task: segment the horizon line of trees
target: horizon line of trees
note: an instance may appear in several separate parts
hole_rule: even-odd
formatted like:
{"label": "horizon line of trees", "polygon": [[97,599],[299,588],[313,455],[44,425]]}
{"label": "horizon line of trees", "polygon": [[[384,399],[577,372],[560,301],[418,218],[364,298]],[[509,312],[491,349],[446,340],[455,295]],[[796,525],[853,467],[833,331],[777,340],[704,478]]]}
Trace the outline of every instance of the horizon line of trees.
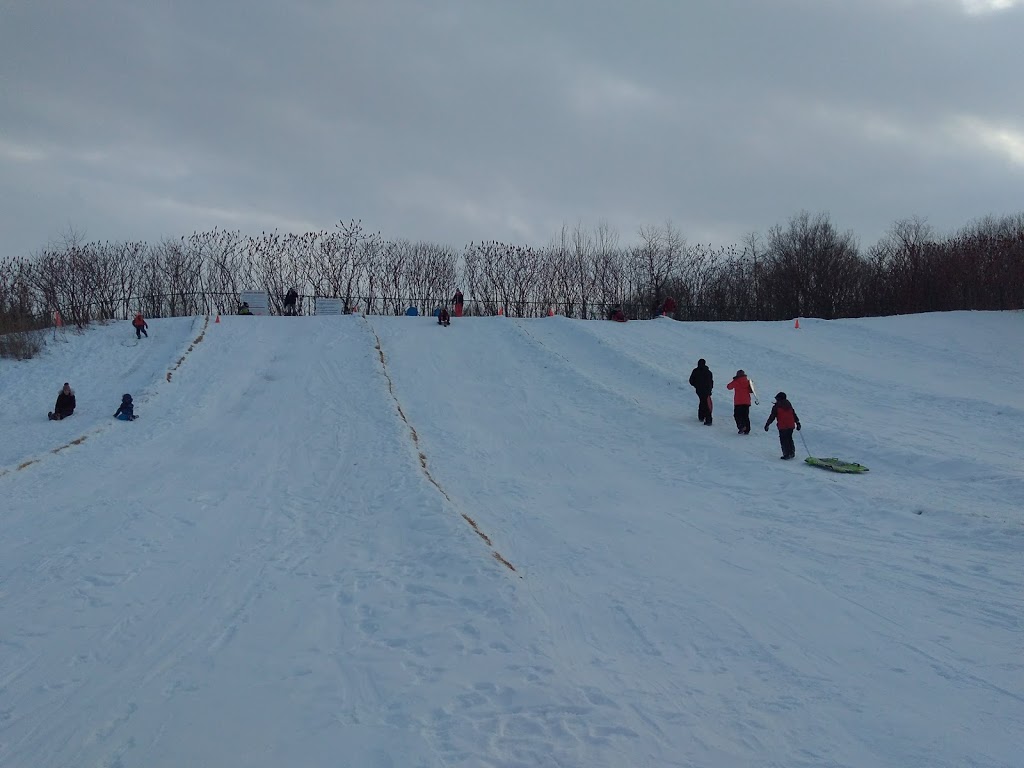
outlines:
{"label": "horizon line of trees", "polygon": [[334,230],[291,234],[273,231],[254,236],[218,229],[161,241],[85,242],[75,233],[29,257],[0,259],[0,334],[50,326],[57,311],[65,324],[81,327],[95,320],[126,318],[140,310],[147,318],[235,312],[243,290],[267,291],[273,313],[283,314],[283,297],[291,287],[300,293],[299,313],[312,313],[311,296],[345,299],[346,305],[371,314],[402,314],[410,304],[425,312],[449,303],[457,287],[463,289],[468,314],[545,315],[551,311],[577,318],[605,318],[611,306],[621,306],[630,319],[657,315],[666,296],[675,298],[679,320],[778,320],[799,317],[839,318],[938,311],[1024,309],[1024,214],[979,219],[951,235],[939,237],[922,218],[899,220],[880,241],[862,252],[852,231],[839,231],[828,214],[803,211],[763,235],[751,234],[738,246],[691,245],[672,223],[640,228],[637,244],[621,245],[617,233],[603,222],[591,230],[565,227],[544,247],[488,241],[471,243],[460,250],[424,241],[390,240],[364,230],[360,221],[339,222]]}

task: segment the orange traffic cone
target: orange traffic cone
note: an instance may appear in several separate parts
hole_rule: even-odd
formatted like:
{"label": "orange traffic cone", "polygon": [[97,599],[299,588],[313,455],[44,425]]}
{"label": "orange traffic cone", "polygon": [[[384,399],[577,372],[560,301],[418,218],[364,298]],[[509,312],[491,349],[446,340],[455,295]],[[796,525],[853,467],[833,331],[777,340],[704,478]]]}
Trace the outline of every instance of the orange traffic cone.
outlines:
{"label": "orange traffic cone", "polygon": [[794,327],[795,329],[799,329],[800,327],[799,318],[796,318]]}

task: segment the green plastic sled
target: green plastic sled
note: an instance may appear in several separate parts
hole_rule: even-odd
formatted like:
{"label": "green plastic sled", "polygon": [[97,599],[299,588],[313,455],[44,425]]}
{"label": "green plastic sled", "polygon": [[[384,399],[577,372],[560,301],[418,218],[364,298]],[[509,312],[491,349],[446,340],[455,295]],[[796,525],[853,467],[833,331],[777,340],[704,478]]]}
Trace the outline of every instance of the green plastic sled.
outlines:
{"label": "green plastic sled", "polygon": [[807,464],[840,473],[863,473],[870,470],[862,464],[843,461],[837,458],[825,458],[809,457],[804,460]]}

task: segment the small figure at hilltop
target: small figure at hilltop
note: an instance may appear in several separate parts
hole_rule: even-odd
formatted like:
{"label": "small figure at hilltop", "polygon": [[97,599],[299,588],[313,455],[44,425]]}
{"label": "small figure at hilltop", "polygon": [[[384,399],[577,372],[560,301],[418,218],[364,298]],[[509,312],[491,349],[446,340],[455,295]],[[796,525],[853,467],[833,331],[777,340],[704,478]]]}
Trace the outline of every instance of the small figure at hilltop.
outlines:
{"label": "small figure at hilltop", "polygon": [[299,295],[294,287],[289,290],[284,299],[283,306],[283,311],[286,316],[297,316],[297,302]]}

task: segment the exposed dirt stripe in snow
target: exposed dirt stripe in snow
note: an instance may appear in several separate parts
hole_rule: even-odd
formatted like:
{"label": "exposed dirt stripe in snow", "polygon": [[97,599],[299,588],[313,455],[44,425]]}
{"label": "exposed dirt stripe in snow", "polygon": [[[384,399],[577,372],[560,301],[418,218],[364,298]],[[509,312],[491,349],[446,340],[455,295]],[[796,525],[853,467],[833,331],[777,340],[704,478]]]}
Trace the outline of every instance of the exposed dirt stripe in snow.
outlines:
{"label": "exposed dirt stripe in snow", "polygon": [[199,335],[189,346],[174,366],[167,372],[166,379],[169,383],[171,381],[173,372],[177,371],[185,361],[196,345],[203,341],[209,322],[210,316],[206,314],[203,327]]}
{"label": "exposed dirt stripe in snow", "polygon": [[[426,454],[420,448],[419,434],[409,420],[396,394],[380,338],[364,314],[363,318],[375,339],[375,346],[388,387],[390,395],[394,401],[399,415],[408,428],[413,442],[417,450],[421,469],[427,479],[452,506],[457,506],[447,492],[431,473],[429,468]],[[492,541],[478,526],[474,519],[465,513],[460,511],[460,515],[470,526],[473,530],[492,550],[492,554],[495,559],[513,572],[518,572],[513,564],[496,551]]]}
{"label": "exposed dirt stripe in snow", "polygon": [[[209,322],[209,315],[207,315],[200,333],[193,341],[175,364],[166,374],[166,381],[170,382],[174,371],[178,370],[196,346],[203,341]],[[107,430],[109,425],[93,430],[51,450],[50,454],[57,454],[68,448],[79,445],[86,441],[90,435],[97,435]],[[39,463],[42,458],[29,458],[19,463],[13,471],[19,471]],[[0,469],[0,478],[10,473],[12,469]]]}

